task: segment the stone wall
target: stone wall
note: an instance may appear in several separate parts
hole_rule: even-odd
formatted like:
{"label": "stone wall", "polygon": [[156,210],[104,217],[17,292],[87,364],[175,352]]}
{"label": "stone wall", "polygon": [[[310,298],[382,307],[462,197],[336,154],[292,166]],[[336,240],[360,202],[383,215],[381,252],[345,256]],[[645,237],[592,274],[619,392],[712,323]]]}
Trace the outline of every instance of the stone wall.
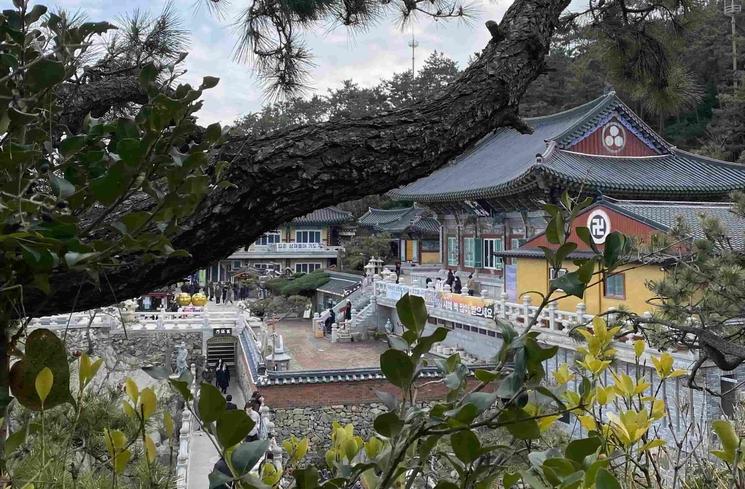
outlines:
{"label": "stone wall", "polygon": [[273,409],[273,421],[275,425],[275,434],[280,441],[286,439],[293,435],[300,437],[308,436],[310,443],[309,455],[314,459],[322,460],[325,452],[329,448],[331,428],[333,421],[337,421],[344,425],[351,423],[355,426],[355,433],[367,440],[373,433],[373,422],[376,417],[387,410],[384,405],[376,403],[369,404],[342,404],[327,406],[299,408]]}
{"label": "stone wall", "polygon": [[[104,360],[104,367],[97,377],[97,381],[114,386],[122,382],[127,377],[132,377],[141,387],[150,384],[152,379],[140,369],[143,365],[162,365],[175,370],[177,347],[182,341],[186,346],[188,353],[186,362],[196,364],[199,373],[204,363],[201,332],[189,332],[165,331],[156,333],[130,331],[126,336],[119,332],[112,333],[108,328],[93,328],[90,332],[90,342],[86,329],[71,329],[67,331],[66,346],[70,354],[85,353]],[[54,331],[58,336],[63,337],[65,331]]]}

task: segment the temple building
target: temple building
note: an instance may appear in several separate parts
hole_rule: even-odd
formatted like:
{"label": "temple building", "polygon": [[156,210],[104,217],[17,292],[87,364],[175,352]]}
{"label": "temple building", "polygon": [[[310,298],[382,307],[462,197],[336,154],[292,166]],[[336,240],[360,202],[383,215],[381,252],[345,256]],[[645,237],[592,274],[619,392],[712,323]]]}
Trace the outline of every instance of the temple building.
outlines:
{"label": "temple building", "polygon": [[456,158],[447,166],[390,194],[395,198],[414,201],[433,210],[442,226],[440,233],[440,252],[443,267],[475,274],[479,287],[496,296],[503,290],[517,290],[515,257],[501,252],[516,250],[545,229],[545,221],[541,203],[556,201],[565,190],[599,199],[682,201],[725,201],[731,191],[745,188],[745,166],[709,158],[680,150],[663,139],[612,92],[575,108],[556,114],[525,119],[533,134],[521,134],[511,128],[501,128],[485,137],[470,150]]}
{"label": "temple building", "polygon": [[247,248],[243,248],[235,252],[226,259],[209,267],[206,276],[207,281],[229,281],[233,275],[246,270],[271,270],[282,273],[287,271],[308,273],[320,269],[334,268],[337,263],[342,238],[353,233],[349,225],[354,223],[352,214],[334,207],[327,207],[295,219],[274,230],[265,233]]}
{"label": "temple building", "polygon": [[391,255],[396,257],[402,262],[408,262],[416,264],[426,264],[441,263],[439,235],[440,235],[440,224],[437,219],[431,216],[431,211],[416,206],[406,208],[386,209],[371,208],[357,220],[360,230],[365,230],[371,233],[388,233],[391,237]]}
{"label": "temple building", "polygon": [[[572,261],[592,256],[591,248],[579,238],[575,230],[577,226],[587,227],[596,246],[602,251],[605,239],[614,230],[634,238],[638,249],[628,264],[587,289],[582,300],[572,296],[559,300],[556,305],[559,310],[576,310],[578,303],[583,302],[587,314],[595,315],[624,307],[638,313],[653,311],[657,303],[655,295],[646,285],[664,278],[667,263],[663,257],[645,254],[644,250],[654,235],[667,233],[675,229],[685,230],[684,237],[671,251],[674,255],[676,250],[689,248],[692,240],[705,238],[700,217],[716,218],[733,249],[745,251],[745,219],[733,213],[729,203],[715,202],[642,201],[620,200],[603,198],[577,215],[569,238],[579,246],[569,255],[558,272],[548,265],[541,247],[553,247],[542,232],[517,249],[500,252],[498,256],[516,261],[516,290],[506,290],[511,297],[530,290],[547,295],[550,279],[577,268]],[[539,294],[532,294],[533,302],[539,302]]]}

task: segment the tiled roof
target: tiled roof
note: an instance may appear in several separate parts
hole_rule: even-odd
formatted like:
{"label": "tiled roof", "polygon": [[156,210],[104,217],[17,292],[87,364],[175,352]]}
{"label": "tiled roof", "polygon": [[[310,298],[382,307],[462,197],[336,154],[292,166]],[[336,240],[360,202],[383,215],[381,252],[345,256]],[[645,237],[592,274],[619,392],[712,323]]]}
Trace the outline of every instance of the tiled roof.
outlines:
{"label": "tiled roof", "polygon": [[722,225],[730,239],[733,247],[740,250],[745,249],[745,219],[739,216],[731,211],[731,204],[724,203],[661,202],[639,201],[609,201],[609,207],[619,209],[630,215],[638,217],[662,228],[668,230],[676,226],[679,217],[685,222],[694,238],[705,238],[700,220],[700,216],[712,217],[717,219]]}
{"label": "tiled roof", "polygon": [[385,232],[396,234],[407,232],[413,234],[439,234],[440,224],[435,218],[425,216],[428,210],[415,206],[397,209],[379,209],[371,208],[358,219],[358,223],[365,227],[373,229],[379,232]]}
{"label": "tiled roof", "polygon": [[[556,185],[574,188],[581,186],[615,197],[654,198],[667,197],[680,198],[720,198],[730,191],[745,187],[745,166],[706,158],[679,150],[670,146],[656,134],[612,93],[573,109],[553,115],[525,119],[535,132],[524,135],[510,128],[502,128],[484,138],[471,149],[446,166],[428,176],[390,193],[397,198],[422,202],[461,201],[465,199],[493,198],[528,192],[539,192],[548,176]],[[621,114],[634,124],[634,130],[658,152],[661,156],[643,157],[608,157],[578,154],[565,150],[604,120],[614,114]]]}
{"label": "tiled roof", "polygon": [[346,296],[345,292],[353,289],[361,283],[362,277],[356,280],[351,280],[336,278],[332,278],[323,285],[317,288],[318,291],[323,292],[342,297]]}
{"label": "tiled roof", "polygon": [[292,223],[299,224],[340,224],[348,222],[352,220],[352,214],[349,212],[341,210],[335,207],[325,207],[327,208],[318,209],[304,216],[293,219]]}
{"label": "tiled roof", "polygon": [[[257,379],[257,386],[302,384],[315,383],[322,384],[340,382],[377,380],[386,379],[379,368],[358,368],[354,369],[322,370],[290,371],[267,371],[267,375]],[[436,368],[422,368],[419,374],[419,378],[438,378],[443,376]],[[477,369],[486,369],[495,367],[491,364],[468,366],[470,375]]]}

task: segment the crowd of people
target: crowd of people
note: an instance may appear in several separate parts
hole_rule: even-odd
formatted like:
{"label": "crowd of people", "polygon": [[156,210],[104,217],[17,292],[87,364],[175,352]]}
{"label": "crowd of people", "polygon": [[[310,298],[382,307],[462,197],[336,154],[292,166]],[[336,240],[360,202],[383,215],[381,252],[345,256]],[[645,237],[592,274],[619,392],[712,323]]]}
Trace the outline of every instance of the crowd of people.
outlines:
{"label": "crowd of people", "polygon": [[213,301],[218,304],[221,303],[233,303],[237,300],[244,300],[249,298],[250,287],[245,284],[236,282],[232,283],[228,282],[207,282],[204,292],[209,301]]}
{"label": "crowd of people", "polygon": [[[443,290],[445,285],[449,286],[450,291],[454,293],[461,294],[463,291],[463,285],[460,277],[457,273],[453,273],[452,269],[449,269],[446,279],[444,281],[439,277],[437,277],[434,283],[434,288],[439,291]],[[476,284],[472,273],[470,273],[466,282],[466,287],[468,295],[471,296],[475,295]],[[430,283],[432,283],[432,278],[427,278],[425,283],[428,288]]]}

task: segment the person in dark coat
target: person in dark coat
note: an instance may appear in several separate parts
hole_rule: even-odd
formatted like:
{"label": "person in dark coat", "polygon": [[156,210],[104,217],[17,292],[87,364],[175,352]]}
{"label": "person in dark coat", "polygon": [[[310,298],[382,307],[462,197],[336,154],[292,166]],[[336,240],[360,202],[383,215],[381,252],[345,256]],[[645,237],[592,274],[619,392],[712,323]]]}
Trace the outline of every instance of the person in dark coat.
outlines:
{"label": "person in dark coat", "polygon": [[396,261],[395,263],[396,283],[399,283],[399,281],[401,273],[401,263],[400,261]]}
{"label": "person in dark coat", "polygon": [[330,335],[332,330],[332,324],[336,322],[335,314],[332,308],[329,308],[329,315],[325,321],[324,324],[327,336],[328,335]]}
{"label": "person in dark coat", "polygon": [[453,270],[448,270],[448,273],[447,278],[445,282],[445,284],[450,286],[452,289],[455,278],[455,277],[452,271]]}
{"label": "person in dark coat", "polygon": [[[230,286],[227,282],[226,284],[224,284],[221,291],[222,295],[222,299],[223,303],[226,303],[227,301],[228,289]],[[232,298],[231,301],[232,303]]]}
{"label": "person in dark coat", "polygon": [[230,373],[226,364],[220,358],[216,367],[216,374],[215,372],[216,382],[217,386],[224,395],[229,387],[230,377]]}
{"label": "person in dark coat", "polygon": [[237,405],[232,402],[232,395],[228,394],[226,397],[226,403],[225,410],[235,410],[237,409]]}
{"label": "person in dark coat", "polygon": [[215,299],[216,304],[220,304],[222,292],[221,287],[221,283],[217,281],[214,285],[214,289]]}
{"label": "person in dark coat", "polygon": [[453,284],[453,292],[460,294],[462,291],[462,285],[461,280],[459,276],[455,276]]}
{"label": "person in dark coat", "polygon": [[344,316],[345,320],[351,320],[352,310],[352,305],[351,301],[348,300],[345,307],[345,311]]}

